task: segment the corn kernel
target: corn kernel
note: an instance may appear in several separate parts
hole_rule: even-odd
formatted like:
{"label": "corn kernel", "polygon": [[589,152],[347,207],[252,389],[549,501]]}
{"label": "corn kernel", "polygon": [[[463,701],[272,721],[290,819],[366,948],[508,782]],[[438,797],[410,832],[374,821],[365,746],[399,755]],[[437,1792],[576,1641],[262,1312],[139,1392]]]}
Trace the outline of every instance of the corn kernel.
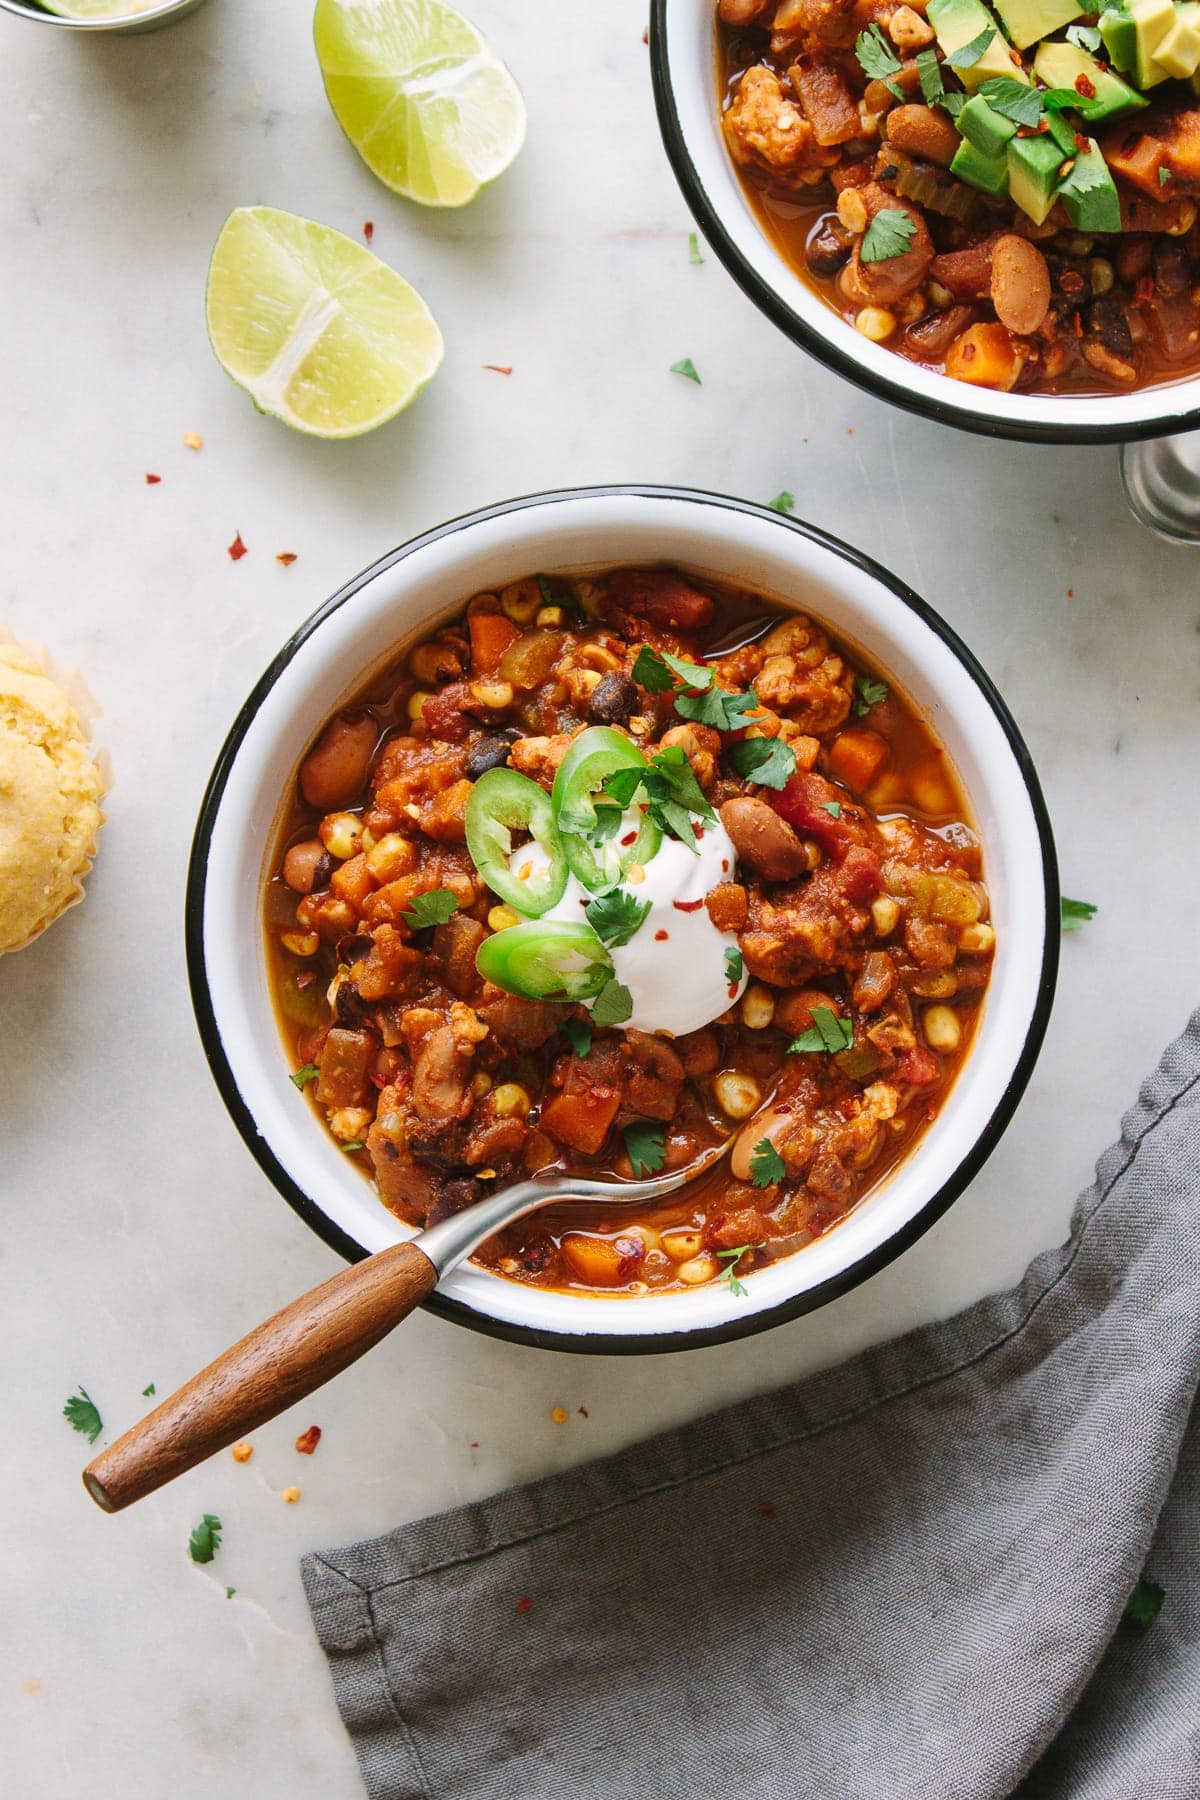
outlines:
{"label": "corn kernel", "polygon": [[562,626],[564,622],[564,610],[559,606],[544,606],[537,611],[535,622],[539,628],[557,628]]}
{"label": "corn kernel", "polygon": [[372,1123],[373,1114],[370,1110],[360,1107],[346,1107],[336,1109],[329,1114],[328,1121],[330,1129],[334,1136],[343,1142],[354,1142],[360,1139]]}
{"label": "corn kernel", "polygon": [[769,989],[759,983],[753,983],[746,990],[741,1000],[742,1022],[748,1028],[754,1030],[764,1029],[770,1025],[773,1019],[775,1008],[775,1001]]}
{"label": "corn kernel", "polygon": [[184,446],[194,451],[200,450],[203,445],[203,440],[200,434],[192,432],[188,432],[183,435],[183,442]]}
{"label": "corn kernel", "polygon": [[231,1454],[236,1463],[243,1464],[250,1460],[253,1454],[253,1447],[251,1443],[242,1441],[235,1444],[232,1448]]}
{"label": "corn kernel", "polygon": [[824,859],[824,854],[820,845],[811,839],[803,839],[802,846],[806,855],[808,870],[812,872],[819,868]]}
{"label": "corn kernel", "polygon": [[959,947],[965,954],[976,955],[988,954],[993,948],[995,943],[995,931],[990,925],[981,922],[969,925],[962,931],[959,941]]}
{"label": "corn kernel", "polygon": [[524,627],[533,621],[541,603],[541,589],[536,580],[529,579],[512,584],[501,592],[500,603],[503,613],[514,623]]}
{"label": "corn kernel", "polygon": [[470,685],[469,692],[476,704],[492,710],[501,710],[511,705],[514,698],[514,690],[511,683],[499,680],[476,681]]}
{"label": "corn kernel", "polygon": [[301,1496],[301,1491],[299,1487],[293,1486],[285,1487],[281,1492],[280,1497],[286,1504],[294,1504],[300,1500]]}
{"label": "corn kernel", "polygon": [[422,717],[425,704],[432,696],[429,692],[422,690],[416,690],[409,698],[406,709],[409,719],[414,722],[419,721]]}
{"label": "corn kernel", "polygon": [[865,200],[857,187],[846,187],[839,193],[836,210],[839,220],[847,230],[857,233],[865,232],[868,222],[868,214]]}
{"label": "corn kernel", "polygon": [[290,953],[301,958],[309,958],[316,954],[320,946],[320,938],[316,932],[286,932],[281,934],[281,946]]}
{"label": "corn kernel", "polygon": [[360,851],[363,827],[360,818],[348,813],[333,813],[323,819],[318,830],[319,837],[329,854],[340,861],[346,861]]}
{"label": "corn kernel", "polygon": [[518,1117],[523,1119],[528,1116],[532,1106],[531,1098],[525,1088],[515,1083],[502,1083],[494,1089],[492,1096],[492,1109],[496,1116],[502,1118]]}
{"label": "corn kernel", "polygon": [[881,343],[885,341],[895,332],[897,323],[896,316],[885,308],[867,306],[860,309],[854,321],[856,329],[871,342]]}
{"label": "corn kernel", "polygon": [[929,299],[932,305],[939,310],[944,310],[950,306],[953,300],[953,294],[936,280],[930,280],[927,285],[927,291]]}
{"label": "corn kernel", "polygon": [[701,1233],[697,1230],[687,1229],[673,1229],[663,1233],[661,1237],[661,1247],[673,1261],[685,1261],[696,1256],[701,1250],[703,1241]]}
{"label": "corn kernel", "polygon": [[1095,258],[1089,264],[1089,274],[1093,295],[1103,296],[1112,290],[1115,280],[1115,273],[1112,263],[1103,258]]}
{"label": "corn kernel", "polygon": [[926,1041],[933,1050],[948,1052],[957,1049],[961,1040],[961,1027],[957,1014],[950,1006],[936,1005],[925,1009],[922,1021]]}
{"label": "corn kernel", "polygon": [[472,1078],[472,1093],[477,1098],[481,1097],[489,1092],[493,1085],[491,1076],[484,1071],[478,1071]]}
{"label": "corn kernel", "polygon": [[723,1112],[731,1119],[742,1120],[749,1118],[761,1103],[761,1090],[757,1081],[749,1075],[735,1071],[727,1071],[717,1076],[714,1082],[715,1097]]}
{"label": "corn kernel", "polygon": [[487,917],[487,922],[491,930],[497,932],[518,925],[521,921],[520,915],[511,907],[505,904],[499,904],[490,908]]}
{"label": "corn kernel", "polygon": [[[411,841],[396,833],[389,833],[375,843],[366,853],[367,870],[378,883],[386,884],[412,872],[416,865],[417,857],[416,851]],[[366,832],[363,841],[365,846]]]}
{"label": "corn kernel", "polygon": [[1176,222],[1166,228],[1167,235],[1178,237],[1187,235],[1195,223],[1197,215],[1197,206],[1192,200],[1185,200],[1180,203],[1180,211]]}
{"label": "corn kernel", "polygon": [[871,913],[877,936],[886,937],[895,929],[900,917],[900,905],[892,896],[879,895],[871,903]]}
{"label": "corn kernel", "polygon": [[689,1285],[698,1285],[711,1281],[718,1273],[718,1266],[714,1257],[706,1252],[680,1265],[675,1271],[677,1279]]}

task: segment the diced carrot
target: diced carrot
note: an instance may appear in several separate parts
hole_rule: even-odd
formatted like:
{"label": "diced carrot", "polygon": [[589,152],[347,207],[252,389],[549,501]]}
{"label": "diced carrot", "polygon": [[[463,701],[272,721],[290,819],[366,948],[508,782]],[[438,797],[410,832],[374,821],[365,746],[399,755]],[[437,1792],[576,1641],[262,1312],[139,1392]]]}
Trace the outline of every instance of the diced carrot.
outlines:
{"label": "diced carrot", "polygon": [[573,1273],[588,1286],[614,1286],[631,1278],[644,1256],[644,1244],[636,1237],[620,1238],[614,1241],[582,1232],[568,1232],[561,1241],[561,1250]]}
{"label": "diced carrot", "polygon": [[864,727],[850,727],[839,733],[830,746],[827,755],[828,768],[838,779],[857,792],[862,792],[868,789],[889,756],[888,743],[877,733]]}
{"label": "diced carrot", "polygon": [[554,1139],[585,1154],[597,1154],[601,1148],[620,1106],[620,1090],[617,1086],[597,1085],[586,1088],[582,1087],[560,1093],[542,1107],[540,1119],[541,1128]]}
{"label": "diced carrot", "polygon": [[497,671],[503,654],[520,634],[519,628],[502,613],[477,612],[468,618],[471,647],[472,667],[476,673],[493,674]]}
{"label": "diced carrot", "polygon": [[1011,336],[1005,327],[998,323],[983,323],[970,326],[951,346],[947,354],[945,368],[947,375],[967,383],[1007,391],[1013,387],[1020,372],[1023,360],[1017,355]]}
{"label": "diced carrot", "polygon": [[1112,173],[1128,182],[1157,202],[1162,200],[1163,192],[1158,173],[1164,164],[1166,147],[1161,140],[1147,133],[1125,131],[1115,132],[1103,145],[1104,157]]}
{"label": "diced carrot", "polygon": [[365,854],[358,854],[337,867],[330,878],[330,886],[335,894],[360,909],[375,885],[367,867]]}

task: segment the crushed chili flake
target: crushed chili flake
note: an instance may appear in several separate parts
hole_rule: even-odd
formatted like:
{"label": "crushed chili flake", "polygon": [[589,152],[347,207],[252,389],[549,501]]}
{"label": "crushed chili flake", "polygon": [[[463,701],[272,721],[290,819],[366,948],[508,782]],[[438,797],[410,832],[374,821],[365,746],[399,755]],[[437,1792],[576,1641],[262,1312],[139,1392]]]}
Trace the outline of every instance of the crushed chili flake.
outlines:
{"label": "crushed chili flake", "polygon": [[649,34],[648,27],[644,27],[642,35],[642,40],[643,44],[648,45],[649,41]]}
{"label": "crushed chili flake", "polygon": [[531,1597],[526,1595],[519,1598],[516,1604],[516,1612],[521,1613],[527,1612],[532,1608],[533,1602]]}
{"label": "crushed chili flake", "polygon": [[705,826],[697,825],[694,821],[692,825],[694,838],[696,842],[701,841],[705,834]]}
{"label": "crushed chili flake", "polygon": [[669,934],[665,929],[658,929],[655,934],[655,941],[667,941]]}
{"label": "crushed chili flake", "polygon": [[376,1072],[372,1072],[369,1077],[370,1082],[380,1091],[388,1084],[386,1078],[383,1074]]}
{"label": "crushed chili flake", "polygon": [[569,1415],[565,1407],[557,1404],[551,1411],[550,1417],[552,1421],[558,1424],[567,1422]]}
{"label": "crushed chili flake", "polygon": [[1075,165],[1075,158],[1069,158],[1060,165],[1057,171],[1057,178],[1061,180],[1066,178],[1071,172]]}
{"label": "crushed chili flake", "polygon": [[238,561],[247,554],[247,547],[244,542],[239,531],[230,545],[227,552],[231,560]]}
{"label": "crushed chili flake", "polygon": [[304,990],[313,984],[316,978],[315,972],[311,970],[307,970],[297,974],[295,978],[295,985],[298,990]]}
{"label": "crushed chili flake", "polygon": [[692,901],[682,901],[676,900],[672,902],[673,908],[687,914],[696,913],[704,904],[703,898]]}
{"label": "crushed chili flake", "polygon": [[633,844],[636,840],[638,833],[634,830],[625,835],[619,840],[622,847],[626,847]]}
{"label": "crushed chili flake", "polygon": [[1083,325],[1080,313],[1076,311],[1073,316],[1073,325],[1074,333],[1078,340],[1083,338]]}
{"label": "crushed chili flake", "polygon": [[313,1424],[296,1438],[294,1448],[298,1453],[312,1456],[322,1437],[322,1428]]}
{"label": "crushed chili flake", "polygon": [[764,1501],[760,1504],[759,1509],[760,1513],[764,1516],[773,1516],[776,1509],[772,1503]]}
{"label": "crushed chili flake", "polygon": [[183,435],[182,441],[184,446],[194,451],[199,451],[203,446],[203,439],[200,434],[193,432],[188,432]]}
{"label": "crushed chili flake", "polygon": [[162,478],[160,474],[148,473],[145,476],[145,483],[148,485],[155,485],[161,483]]}
{"label": "crushed chili flake", "polygon": [[368,245],[372,242],[374,234],[374,223],[369,220],[364,222],[362,227],[364,239]]}
{"label": "crushed chili flake", "polygon": [[582,1405],[577,1408],[577,1413],[585,1418],[589,1418],[590,1416],[588,1409]]}
{"label": "crushed chili flake", "polygon": [[1074,81],[1074,88],[1083,98],[1094,99],[1096,95],[1096,87],[1085,72],[1081,72]]}
{"label": "crushed chili flake", "polygon": [[1076,132],[1075,135],[1075,143],[1078,150],[1082,153],[1088,151],[1088,139],[1084,134]]}
{"label": "crushed chili flake", "polygon": [[470,1442],[469,1447],[475,1449],[480,1447],[479,1441],[475,1440]]}
{"label": "crushed chili flake", "polygon": [[1069,599],[1074,597],[1074,589],[1069,587],[1066,591],[1066,595]]}
{"label": "crushed chili flake", "polygon": [[1153,277],[1147,274],[1140,277],[1135,284],[1133,294],[1134,301],[1139,304],[1147,304],[1154,301],[1156,291]]}
{"label": "crushed chili flake", "polygon": [[297,559],[297,553],[287,552],[277,553],[275,560],[284,567],[290,567]]}
{"label": "crushed chili flake", "polygon": [[508,365],[498,365],[489,363],[482,366],[489,371],[499,373],[505,376],[511,376],[513,372],[513,367]]}

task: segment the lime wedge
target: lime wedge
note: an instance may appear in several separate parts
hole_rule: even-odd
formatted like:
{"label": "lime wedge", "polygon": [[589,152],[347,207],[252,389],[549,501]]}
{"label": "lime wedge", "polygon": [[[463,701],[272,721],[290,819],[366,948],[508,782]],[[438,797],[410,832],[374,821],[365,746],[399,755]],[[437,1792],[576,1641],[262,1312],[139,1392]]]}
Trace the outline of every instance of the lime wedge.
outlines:
{"label": "lime wedge", "polygon": [[58,16],[81,20],[115,19],[129,17],[148,11],[161,4],[163,0],[38,0],[45,10]]}
{"label": "lime wedge", "polygon": [[408,405],[439,369],[444,343],[433,317],[417,292],[369,250],[333,229],[267,206],[234,210],[223,227],[210,260],[206,301],[207,321],[212,348],[225,371],[250,394],[258,408],[307,433],[329,439],[359,435],[382,424]]}
{"label": "lime wedge", "polygon": [[315,44],[329,102],[342,128],[370,169],[391,189],[429,206],[464,205],[511,164],[525,142],[525,104],[512,76],[472,24],[439,0],[317,0],[314,23]]}

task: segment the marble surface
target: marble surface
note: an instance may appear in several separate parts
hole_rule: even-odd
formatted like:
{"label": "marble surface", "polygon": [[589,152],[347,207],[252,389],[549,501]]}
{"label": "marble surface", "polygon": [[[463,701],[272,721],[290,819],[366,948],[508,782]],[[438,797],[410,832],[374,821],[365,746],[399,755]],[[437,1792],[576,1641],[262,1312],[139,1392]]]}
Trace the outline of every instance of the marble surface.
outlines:
{"label": "marble surface", "polygon": [[[357,1796],[359,1783],[303,1606],[296,1557],[568,1464],[836,1359],[1017,1279],[1031,1254],[1064,1236],[1072,1199],[1160,1046],[1181,1027],[1200,984],[1200,849],[1192,813],[1200,745],[1200,561],[1152,540],[1125,516],[1113,450],[1032,449],[971,439],[886,409],[808,361],[759,317],[716,263],[688,264],[689,219],[658,145],[639,0],[549,11],[523,0],[475,0],[474,13],[510,60],[530,102],[529,143],[514,170],[466,212],[437,217],[387,194],[356,159],[327,110],[299,0],[212,0],[175,29],[151,37],[75,37],[0,15],[4,291],[0,621],[85,668],[118,776],[90,900],[33,948],[0,964],[0,1296],[5,1321],[1,1761],[7,1793],[34,1798]],[[1008,696],[1040,767],[1057,830],[1066,891],[1100,903],[1097,921],[1067,943],[1049,1043],[1013,1126],[973,1188],[906,1257],[822,1313],[743,1343],[670,1358],[578,1358],[506,1346],[422,1315],[318,1397],[259,1433],[248,1467],[224,1456],[116,1520],[91,1507],[77,1481],[86,1446],[59,1417],[64,1398],[82,1381],[114,1434],[138,1416],[149,1381],[165,1393],[256,1319],[334,1271],[335,1258],[284,1206],[250,1160],[209,1081],[185,991],[181,909],[189,834],[210,764],[238,705],[284,636],[343,579],[416,530],[478,503],[549,486],[624,479],[689,483],[762,499],[790,487],[804,516],[864,547],[910,581],[963,633]],[[228,209],[271,202],[356,233],[372,219],[375,247],[428,297],[448,340],[442,374],[410,413],[373,437],[336,447],[308,441],[259,416],[212,361],[202,321],[206,257]],[[207,1569],[188,1561],[187,1534],[205,1510],[225,1521],[224,1545]],[[314,1420],[325,1434],[313,1459],[294,1454],[293,1437]],[[701,388],[666,372],[685,355],[701,370]],[[240,529],[250,553],[235,565],[225,548]]]}

